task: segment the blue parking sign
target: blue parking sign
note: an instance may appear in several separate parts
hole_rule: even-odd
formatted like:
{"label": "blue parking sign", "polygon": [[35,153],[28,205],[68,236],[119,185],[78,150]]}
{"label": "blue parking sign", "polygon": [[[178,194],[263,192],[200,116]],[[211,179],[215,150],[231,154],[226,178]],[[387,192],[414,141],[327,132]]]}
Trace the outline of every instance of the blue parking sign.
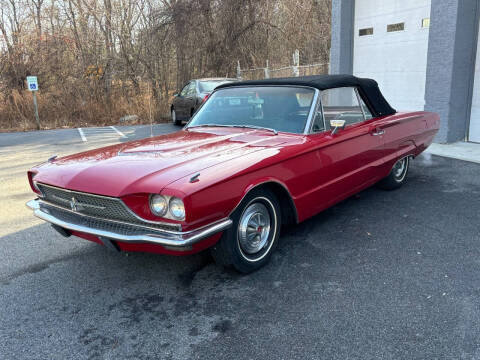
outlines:
{"label": "blue parking sign", "polygon": [[38,91],[38,81],[36,76],[28,76],[26,80],[27,80],[28,90],[31,91]]}

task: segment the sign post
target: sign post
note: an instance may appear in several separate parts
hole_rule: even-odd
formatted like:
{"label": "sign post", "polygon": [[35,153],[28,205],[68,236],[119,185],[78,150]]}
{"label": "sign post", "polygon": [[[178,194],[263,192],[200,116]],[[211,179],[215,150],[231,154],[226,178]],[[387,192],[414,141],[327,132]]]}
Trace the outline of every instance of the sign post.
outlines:
{"label": "sign post", "polygon": [[39,131],[40,127],[40,122],[38,112],[38,105],[37,100],[36,93],[38,90],[38,81],[36,76],[28,76],[27,79],[27,84],[28,90],[32,92],[33,97],[34,111],[35,119],[37,124],[37,128]]}
{"label": "sign post", "polygon": [[292,68],[294,77],[298,77],[299,75],[299,51],[298,49],[294,51],[293,58],[293,64],[294,64]]}

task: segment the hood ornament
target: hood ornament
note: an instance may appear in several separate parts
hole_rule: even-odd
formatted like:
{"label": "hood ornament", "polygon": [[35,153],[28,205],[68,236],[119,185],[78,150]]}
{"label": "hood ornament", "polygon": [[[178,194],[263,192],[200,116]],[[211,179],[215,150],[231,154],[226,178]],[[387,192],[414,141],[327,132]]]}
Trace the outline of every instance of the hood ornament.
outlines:
{"label": "hood ornament", "polygon": [[50,158],[48,158],[47,162],[52,163],[57,157],[57,155],[55,155],[51,156]]}
{"label": "hood ornament", "polygon": [[191,177],[189,182],[191,183],[198,182],[199,180],[200,173],[199,173],[195,174],[195,175]]}

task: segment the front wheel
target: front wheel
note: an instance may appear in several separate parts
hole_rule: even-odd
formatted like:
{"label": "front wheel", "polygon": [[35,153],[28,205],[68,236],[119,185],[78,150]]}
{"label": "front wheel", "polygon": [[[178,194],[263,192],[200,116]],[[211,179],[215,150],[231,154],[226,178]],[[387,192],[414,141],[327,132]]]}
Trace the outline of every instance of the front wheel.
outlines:
{"label": "front wheel", "polygon": [[171,119],[173,124],[178,126],[181,125],[181,120],[179,120],[177,119],[177,115],[175,110],[173,107],[171,110]]}
{"label": "front wheel", "polygon": [[386,190],[392,190],[401,187],[406,180],[407,175],[409,167],[409,155],[397,161],[394,165],[389,175],[378,183],[379,187]]}
{"label": "front wheel", "polygon": [[217,264],[224,266],[232,266],[238,271],[244,273],[249,273],[258,269],[268,262],[277,244],[281,226],[281,213],[279,204],[275,195],[267,189],[261,190],[253,190],[247,195],[231,216],[233,223],[231,227],[225,231],[220,241],[210,250]]}

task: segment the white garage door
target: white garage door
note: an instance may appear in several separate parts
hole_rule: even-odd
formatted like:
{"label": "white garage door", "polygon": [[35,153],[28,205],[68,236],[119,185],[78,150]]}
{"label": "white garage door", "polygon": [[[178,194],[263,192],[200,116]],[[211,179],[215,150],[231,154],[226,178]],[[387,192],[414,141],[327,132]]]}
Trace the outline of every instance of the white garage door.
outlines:
{"label": "white garage door", "polygon": [[473,92],[471,112],[470,121],[469,133],[468,140],[474,142],[480,143],[480,32],[479,34],[479,40],[477,44],[477,52],[476,59],[475,72]]}
{"label": "white garage door", "polygon": [[355,76],[372,78],[377,81],[385,97],[396,110],[424,110],[424,100],[430,11],[430,0],[357,0],[355,5],[354,46],[354,58],[353,71]]}

